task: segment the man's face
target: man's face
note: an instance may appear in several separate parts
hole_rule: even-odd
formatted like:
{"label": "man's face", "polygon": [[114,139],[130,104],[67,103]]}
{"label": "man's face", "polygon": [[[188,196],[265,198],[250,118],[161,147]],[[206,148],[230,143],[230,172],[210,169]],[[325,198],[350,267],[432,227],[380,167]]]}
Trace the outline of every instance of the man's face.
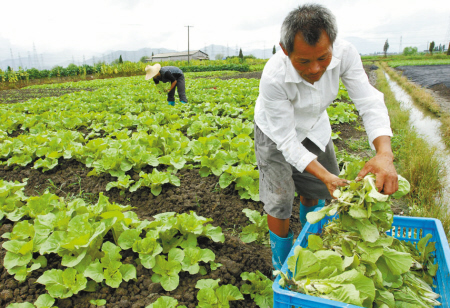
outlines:
{"label": "man's face", "polygon": [[159,71],[153,78],[153,80],[159,79],[157,78],[161,75]]}
{"label": "man's face", "polygon": [[[324,30],[315,46],[311,46],[304,41],[303,36],[299,31],[294,40],[294,49],[289,57],[293,66],[302,78],[312,84],[320,79],[326,70],[332,59],[332,45],[326,32]],[[281,46],[285,54],[288,55],[286,50]]]}

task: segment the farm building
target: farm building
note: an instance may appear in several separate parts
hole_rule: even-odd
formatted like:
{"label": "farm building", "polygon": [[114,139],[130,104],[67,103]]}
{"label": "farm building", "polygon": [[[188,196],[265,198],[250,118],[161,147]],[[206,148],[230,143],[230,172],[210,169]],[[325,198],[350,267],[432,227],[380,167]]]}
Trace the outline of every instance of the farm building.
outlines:
{"label": "farm building", "polygon": [[[147,59],[148,62],[152,62],[173,61],[187,61],[188,59],[188,51],[182,52],[164,53],[155,55]],[[193,50],[189,52],[189,60],[209,60],[209,56],[205,53],[200,50]]]}

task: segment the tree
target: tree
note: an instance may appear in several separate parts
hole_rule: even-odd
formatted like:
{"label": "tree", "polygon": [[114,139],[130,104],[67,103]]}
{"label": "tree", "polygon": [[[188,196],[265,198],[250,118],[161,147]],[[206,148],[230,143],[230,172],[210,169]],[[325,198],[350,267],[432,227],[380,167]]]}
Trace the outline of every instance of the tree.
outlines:
{"label": "tree", "polygon": [[220,53],[219,53],[215,55],[215,60],[220,60],[224,58],[224,55]]}
{"label": "tree", "polygon": [[142,56],[139,61],[140,62],[145,63],[148,61],[146,61],[148,58],[148,56]]}
{"label": "tree", "polygon": [[386,56],[387,58],[387,52],[389,47],[388,38],[385,43],[383,49],[385,58]]}
{"label": "tree", "polygon": [[403,51],[403,55],[407,56],[412,55],[416,55],[418,52],[418,48],[416,47],[405,47]]}
{"label": "tree", "polygon": [[449,46],[447,50],[447,55],[449,55],[450,57],[450,44],[449,42]]}
{"label": "tree", "polygon": [[435,42],[433,41],[430,43],[429,50],[432,56],[433,52],[435,46]]}
{"label": "tree", "polygon": [[239,55],[240,61],[243,62],[244,58],[243,53],[241,48],[240,47]]}
{"label": "tree", "polygon": [[276,48],[274,44],[272,53],[275,54],[276,52]]}
{"label": "tree", "polygon": [[120,54],[118,63],[121,64],[123,63],[122,57]]}

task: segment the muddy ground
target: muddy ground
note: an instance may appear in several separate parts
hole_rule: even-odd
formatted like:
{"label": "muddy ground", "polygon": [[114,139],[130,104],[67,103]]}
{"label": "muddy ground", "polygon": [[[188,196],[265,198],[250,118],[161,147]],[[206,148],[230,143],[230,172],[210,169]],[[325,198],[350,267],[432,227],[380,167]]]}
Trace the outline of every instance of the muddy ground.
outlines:
{"label": "muddy ground", "polygon": [[[108,173],[97,177],[88,177],[89,168],[74,160],[61,160],[55,169],[43,173],[30,167],[0,166],[0,178],[9,181],[21,181],[28,178],[25,194],[31,196],[41,194],[47,189],[61,197],[78,196],[96,202],[101,191],[114,202],[133,205],[140,219],[149,219],[155,214],[171,211],[182,213],[194,211],[199,215],[213,219],[213,225],[221,226],[226,238],[223,244],[204,239],[199,241],[200,247],[212,249],[216,256],[216,262],[221,262],[223,266],[205,276],[189,274],[181,271],[179,288],[171,292],[164,291],[158,283],[153,283],[150,278],[152,271],[137,265],[137,281],[123,282],[117,290],[104,285],[99,291],[92,293],[82,292],[70,298],[56,301],[55,305],[61,308],[75,307],[80,308],[95,307],[88,302],[92,299],[106,299],[108,308],[138,308],[145,307],[163,295],[171,296],[190,308],[194,308],[197,302],[195,285],[197,280],[206,278],[221,279],[221,284],[232,284],[240,287],[243,283],[239,275],[245,271],[249,272],[258,270],[270,278],[272,269],[270,248],[255,244],[245,244],[239,239],[238,235],[242,228],[250,223],[242,211],[245,207],[263,212],[263,203],[241,199],[233,185],[223,190],[218,184],[218,177],[212,176],[201,178],[197,170],[181,170],[178,175],[181,181],[180,187],[165,185],[160,195],[155,198],[145,186],[133,193],[127,192],[121,196],[116,188],[106,192],[106,184],[114,179]],[[35,282],[44,270],[37,270],[23,283],[17,283],[1,264],[6,250],[0,249],[0,307],[6,307],[11,303],[34,302],[40,294],[46,293],[44,286]],[[353,151],[346,141],[363,137],[365,133],[355,128],[361,123],[338,125],[332,129],[340,132],[341,140],[336,140],[335,144],[341,149],[366,156],[371,153]],[[298,205],[300,201],[296,198],[290,223],[296,238],[301,230],[301,225],[298,218],[299,212]],[[230,307],[257,307],[247,294],[244,301],[232,301]],[[60,268],[58,256],[51,256],[47,269]],[[0,230],[1,235],[12,230],[12,223],[4,220]],[[257,77],[257,73],[243,74],[242,78]],[[403,210],[399,207],[393,210],[399,215]],[[130,173],[133,178],[138,174]]]}
{"label": "muddy ground", "polygon": [[424,66],[401,66],[396,68],[396,70],[401,71],[403,75],[413,82],[423,87],[427,92],[433,96],[435,100],[440,106],[442,111],[450,114],[450,65],[426,65]]}
{"label": "muddy ground", "polygon": [[61,96],[65,94],[83,90],[86,91],[93,91],[96,89],[90,88],[59,88],[55,89],[50,88],[46,89],[13,89],[0,91],[0,103],[12,103],[23,102],[31,99],[43,97],[52,97]]}
{"label": "muddy ground", "polygon": [[430,88],[437,85],[442,84],[449,88],[450,88],[450,65],[422,65],[420,66],[402,66],[396,67],[396,70],[402,71],[404,76],[413,81],[419,84],[424,87]]}

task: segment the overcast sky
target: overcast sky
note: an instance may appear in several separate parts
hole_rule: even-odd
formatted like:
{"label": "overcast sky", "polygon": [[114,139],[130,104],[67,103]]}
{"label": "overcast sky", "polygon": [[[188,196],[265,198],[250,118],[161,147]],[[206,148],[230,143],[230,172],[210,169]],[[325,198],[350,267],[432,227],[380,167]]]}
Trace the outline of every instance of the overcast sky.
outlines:
{"label": "overcast sky", "polygon": [[230,46],[233,50],[237,47],[244,50],[270,48],[279,43],[279,32],[282,21],[288,12],[300,4],[308,2],[320,3],[331,9],[337,18],[340,38],[351,38],[361,53],[376,51],[382,51],[385,40],[389,39],[389,51],[398,52],[401,47],[414,46],[421,50],[426,49],[427,43],[434,40],[437,45],[441,43],[448,45],[450,37],[450,0],[322,0],[318,1],[264,0],[228,0],[224,1],[184,0],[161,1],[145,0],[82,0],[72,1],[50,0],[1,0],[0,37],[0,60],[11,58],[11,49],[15,58],[19,52],[23,58],[29,52],[33,52],[33,42],[38,54],[64,51],[77,55],[81,54],[89,56],[114,50],[137,50],[143,48],[166,48],[180,51],[187,50],[188,38],[188,24],[190,27],[190,50],[201,49],[210,44]]}

